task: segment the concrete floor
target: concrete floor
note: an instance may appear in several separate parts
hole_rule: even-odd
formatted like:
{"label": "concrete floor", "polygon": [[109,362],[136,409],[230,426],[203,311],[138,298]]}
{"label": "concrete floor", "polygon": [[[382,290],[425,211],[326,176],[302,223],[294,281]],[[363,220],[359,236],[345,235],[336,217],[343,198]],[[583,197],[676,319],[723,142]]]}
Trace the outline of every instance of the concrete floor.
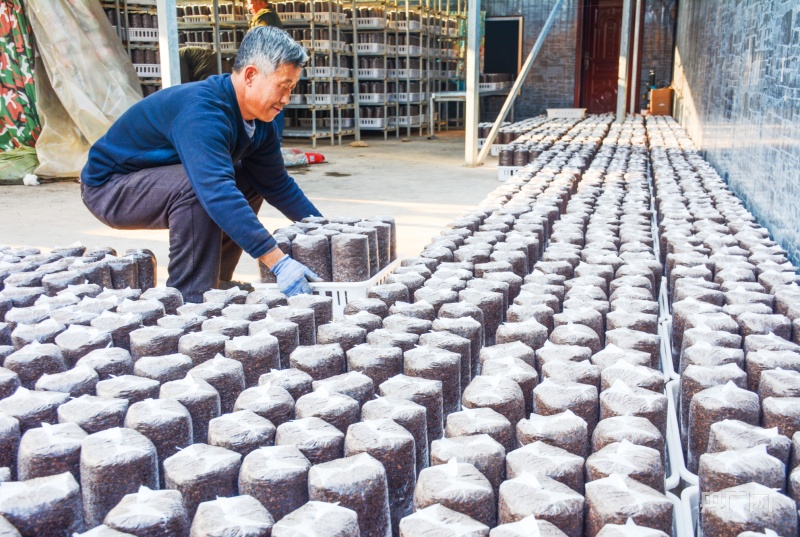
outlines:
{"label": "concrete floor", "polygon": [[[290,169],[290,173],[323,214],[329,216],[367,216],[379,214],[394,215],[398,226],[398,252],[413,256],[452,219],[473,207],[497,186],[495,160],[490,158],[487,166],[474,169],[463,167],[463,131],[450,131],[431,141],[413,135],[407,142],[392,138],[387,141],[373,136],[366,136],[367,148],[350,148],[352,138],[344,140],[342,146],[331,146],[325,141],[320,142],[315,151],[325,154],[327,163],[303,168]],[[34,187],[17,186],[0,189],[0,245],[39,247],[44,251],[79,241],[86,246],[110,246],[121,252],[129,248],[149,248],[157,256],[159,284],[163,285],[167,280],[168,232],[160,230],[125,231],[108,228],[92,216],[82,204],[78,182],[57,182]],[[286,225],[289,221],[266,203],[258,217],[268,230]],[[253,281],[259,276],[256,262],[244,253],[234,278],[244,281]],[[294,140],[287,141],[288,146],[311,150],[311,142]]]}

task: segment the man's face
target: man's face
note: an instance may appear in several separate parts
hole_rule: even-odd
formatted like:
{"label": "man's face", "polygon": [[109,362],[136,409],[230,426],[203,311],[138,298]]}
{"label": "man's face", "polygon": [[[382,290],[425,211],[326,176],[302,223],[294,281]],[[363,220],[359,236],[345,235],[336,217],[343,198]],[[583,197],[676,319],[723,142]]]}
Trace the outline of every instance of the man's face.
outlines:
{"label": "man's face", "polygon": [[261,10],[266,8],[267,2],[266,0],[248,0],[248,7],[250,12],[254,14]]}
{"label": "man's face", "polygon": [[254,67],[248,66],[245,72],[246,89],[243,115],[245,119],[255,118],[267,122],[272,121],[285,105],[289,103],[291,93],[299,80],[302,69],[290,64],[284,64],[272,73],[266,76],[261,73]]}

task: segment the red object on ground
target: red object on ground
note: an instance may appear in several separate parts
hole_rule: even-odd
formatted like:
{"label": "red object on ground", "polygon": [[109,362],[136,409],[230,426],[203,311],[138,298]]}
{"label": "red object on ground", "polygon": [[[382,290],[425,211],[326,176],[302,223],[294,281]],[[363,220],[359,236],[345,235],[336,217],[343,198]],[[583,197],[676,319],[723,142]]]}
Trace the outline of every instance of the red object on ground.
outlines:
{"label": "red object on ground", "polygon": [[310,152],[306,152],[305,154],[308,160],[308,164],[315,164],[324,162],[325,158],[323,154],[319,153]]}

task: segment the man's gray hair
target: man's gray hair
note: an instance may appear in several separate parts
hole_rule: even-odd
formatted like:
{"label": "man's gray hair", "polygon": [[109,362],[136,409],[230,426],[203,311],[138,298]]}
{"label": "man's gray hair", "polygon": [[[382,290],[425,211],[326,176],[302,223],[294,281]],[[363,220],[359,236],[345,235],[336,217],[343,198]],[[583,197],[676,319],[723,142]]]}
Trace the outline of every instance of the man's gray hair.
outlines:
{"label": "man's gray hair", "polygon": [[288,64],[301,68],[309,59],[308,55],[303,48],[286,32],[275,27],[263,26],[258,26],[249,31],[242,41],[232,71],[239,72],[248,65],[255,65],[261,73],[268,75],[278,69],[281,65]]}

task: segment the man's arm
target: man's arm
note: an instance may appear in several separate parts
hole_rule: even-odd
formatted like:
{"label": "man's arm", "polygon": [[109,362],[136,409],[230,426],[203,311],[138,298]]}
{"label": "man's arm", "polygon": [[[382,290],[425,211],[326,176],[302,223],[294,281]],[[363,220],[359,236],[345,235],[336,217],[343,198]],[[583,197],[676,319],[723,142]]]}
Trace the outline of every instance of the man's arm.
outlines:
{"label": "man's arm", "polygon": [[306,196],[294,180],[287,173],[273,124],[268,124],[267,128],[273,130],[269,134],[266,142],[252,154],[242,160],[242,165],[254,179],[254,186],[258,192],[264,196],[265,200],[292,221],[298,221],[309,216],[322,216],[320,212]]}
{"label": "man's arm", "polygon": [[170,136],[198,199],[208,214],[227,235],[252,257],[259,258],[276,247],[277,243],[259,220],[242,193],[236,186],[233,164],[231,160],[231,147],[233,143],[233,127],[225,113],[218,107],[210,103],[200,103],[187,107],[175,120],[170,129]]}

